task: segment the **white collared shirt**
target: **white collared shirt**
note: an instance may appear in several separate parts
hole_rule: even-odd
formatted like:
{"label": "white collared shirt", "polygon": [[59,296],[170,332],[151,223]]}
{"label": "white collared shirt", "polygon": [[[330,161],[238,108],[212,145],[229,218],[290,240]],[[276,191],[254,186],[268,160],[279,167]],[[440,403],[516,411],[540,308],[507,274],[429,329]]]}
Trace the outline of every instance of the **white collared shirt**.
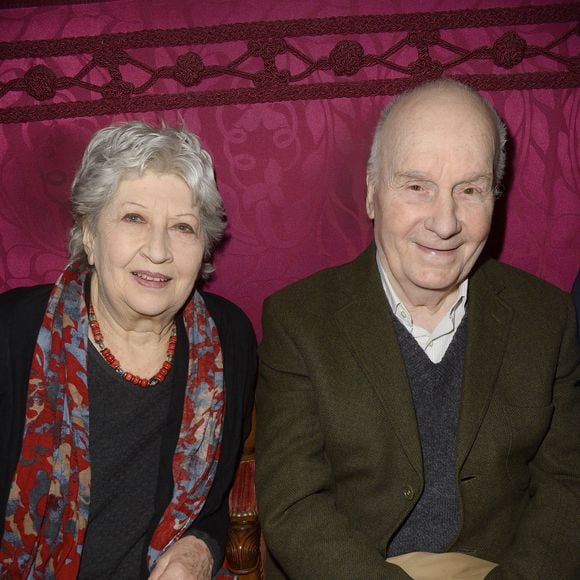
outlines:
{"label": "white collared shirt", "polygon": [[468,282],[467,278],[461,283],[457,300],[439,322],[436,328],[431,332],[413,323],[411,314],[396,294],[382,265],[378,253],[376,257],[385,295],[392,311],[398,319],[412,335],[416,341],[432,362],[437,363],[441,361],[455,334],[465,314],[467,297]]}

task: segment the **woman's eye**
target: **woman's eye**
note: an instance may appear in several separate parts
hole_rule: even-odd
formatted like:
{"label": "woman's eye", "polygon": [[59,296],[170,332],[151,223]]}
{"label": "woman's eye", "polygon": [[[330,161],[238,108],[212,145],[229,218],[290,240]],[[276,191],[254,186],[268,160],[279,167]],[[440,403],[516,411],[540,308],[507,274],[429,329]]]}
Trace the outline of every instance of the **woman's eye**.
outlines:
{"label": "woman's eye", "polygon": [[179,232],[184,233],[194,234],[195,232],[192,226],[186,223],[180,223],[175,226],[176,228]]}
{"label": "woman's eye", "polygon": [[143,222],[143,218],[139,214],[129,213],[131,214],[126,214],[123,218],[124,221],[131,223],[141,223]]}

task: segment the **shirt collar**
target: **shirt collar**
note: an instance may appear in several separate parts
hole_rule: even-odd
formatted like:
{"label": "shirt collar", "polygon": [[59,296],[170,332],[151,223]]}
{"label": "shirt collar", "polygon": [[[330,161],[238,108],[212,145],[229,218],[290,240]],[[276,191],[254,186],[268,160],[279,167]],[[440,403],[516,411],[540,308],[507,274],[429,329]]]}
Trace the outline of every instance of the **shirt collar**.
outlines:
{"label": "shirt collar", "polygon": [[[396,293],[381,262],[378,251],[376,254],[376,259],[384,291],[391,310],[403,325],[410,330],[414,329],[411,315]],[[448,312],[439,323],[437,327],[432,334],[446,333],[449,324],[453,330],[456,326],[455,321],[461,321],[465,313],[467,299],[468,283],[467,277],[460,285],[457,299],[451,307]]]}

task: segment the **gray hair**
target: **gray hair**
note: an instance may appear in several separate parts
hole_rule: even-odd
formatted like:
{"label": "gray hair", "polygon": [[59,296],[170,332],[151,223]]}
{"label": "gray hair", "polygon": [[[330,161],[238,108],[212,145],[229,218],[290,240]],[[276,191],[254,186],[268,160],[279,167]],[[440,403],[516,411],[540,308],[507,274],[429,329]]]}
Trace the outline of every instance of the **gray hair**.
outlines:
{"label": "gray hair", "polygon": [[476,98],[485,108],[488,112],[494,128],[494,166],[493,170],[494,178],[494,195],[497,199],[502,196],[501,181],[504,174],[506,159],[505,147],[507,140],[507,131],[505,125],[492,105],[475,90],[464,84],[449,78],[443,78],[419,85],[400,94],[382,110],[378,121],[375,130],[367,167],[367,178],[372,185],[378,185],[382,150],[382,132],[389,116],[400,101],[410,96],[435,88],[454,88],[459,89]]}
{"label": "gray hair", "polygon": [[201,276],[206,277],[212,272],[211,255],[216,244],[222,238],[226,225],[222,199],[217,189],[211,157],[202,147],[198,138],[187,130],[168,127],[155,128],[142,121],[131,121],[106,127],[95,133],[86,149],[80,166],[76,173],[72,186],[72,212],[74,221],[69,236],[69,261],[79,261],[83,267],[89,265],[83,243],[83,228],[85,224],[94,234],[99,215],[118,189],[120,181],[131,176],[141,176],[148,171],[160,174],[170,174],[182,178],[191,191],[194,204],[199,208],[201,238],[204,250]]}

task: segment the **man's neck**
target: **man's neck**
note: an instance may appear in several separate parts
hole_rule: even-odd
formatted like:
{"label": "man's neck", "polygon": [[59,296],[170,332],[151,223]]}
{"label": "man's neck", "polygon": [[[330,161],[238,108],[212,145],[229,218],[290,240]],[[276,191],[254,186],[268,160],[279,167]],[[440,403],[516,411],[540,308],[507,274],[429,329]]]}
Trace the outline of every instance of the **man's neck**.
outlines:
{"label": "man's neck", "polygon": [[438,300],[430,296],[417,295],[410,299],[404,295],[399,295],[401,300],[410,313],[414,324],[419,326],[432,333],[442,319],[450,310],[457,300],[459,296],[459,289],[455,288],[449,293],[443,296]]}
{"label": "man's neck", "polygon": [[458,286],[442,291],[417,288],[406,289],[399,284],[388,267],[377,257],[378,264],[392,298],[401,302],[412,316],[413,324],[423,328],[429,332],[433,331],[442,319],[451,309],[458,300],[460,293],[460,287]]}

